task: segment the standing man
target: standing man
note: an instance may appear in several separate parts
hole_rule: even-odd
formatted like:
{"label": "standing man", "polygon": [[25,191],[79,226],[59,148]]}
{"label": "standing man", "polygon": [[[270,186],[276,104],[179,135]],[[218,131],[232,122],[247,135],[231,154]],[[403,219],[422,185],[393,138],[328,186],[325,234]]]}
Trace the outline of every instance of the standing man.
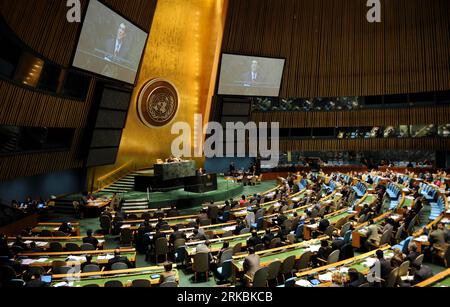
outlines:
{"label": "standing man", "polygon": [[126,58],[128,54],[129,50],[129,47],[125,40],[126,36],[126,25],[123,23],[121,23],[118,28],[115,38],[108,39],[106,43],[106,51],[111,55],[115,57],[122,58]]}
{"label": "standing man", "polygon": [[260,83],[264,81],[262,75],[259,70],[259,65],[258,61],[254,60],[253,60],[251,64],[251,70],[248,72],[244,73],[242,77],[244,86],[247,87],[257,86],[259,82]]}

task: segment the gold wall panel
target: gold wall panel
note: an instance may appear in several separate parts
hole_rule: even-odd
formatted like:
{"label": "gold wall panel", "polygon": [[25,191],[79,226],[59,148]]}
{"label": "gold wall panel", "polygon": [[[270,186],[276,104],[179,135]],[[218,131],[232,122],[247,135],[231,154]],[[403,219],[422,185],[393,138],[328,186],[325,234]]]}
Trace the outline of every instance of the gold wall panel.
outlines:
{"label": "gold wall panel", "polygon": [[[90,169],[90,182],[94,183],[95,179],[108,174],[119,168],[123,165],[132,161],[136,169],[145,168],[153,165],[158,158],[165,158],[171,155],[171,143],[177,136],[171,134],[172,124],[179,121],[187,122],[193,127],[194,113],[208,114],[212,97],[212,92],[211,88],[215,86],[215,78],[222,34],[225,20],[227,0],[159,0],[156,9],[139,76],[137,85],[133,94],[126,126],[124,130],[121,144],[115,165]],[[178,112],[172,123],[160,128],[148,128],[139,119],[136,108],[136,101],[140,90],[147,81],[156,78],[162,78],[168,80],[176,86],[180,97],[180,104]]]}

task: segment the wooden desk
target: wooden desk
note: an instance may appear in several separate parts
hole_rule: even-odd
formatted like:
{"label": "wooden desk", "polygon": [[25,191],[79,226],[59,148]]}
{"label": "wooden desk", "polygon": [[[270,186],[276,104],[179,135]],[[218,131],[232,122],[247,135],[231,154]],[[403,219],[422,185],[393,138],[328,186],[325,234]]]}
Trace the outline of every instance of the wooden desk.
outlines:
{"label": "wooden desk", "polygon": [[[327,237],[321,237],[316,239],[315,239],[298,243],[275,248],[261,251],[254,253],[260,256],[260,266],[263,267],[267,266],[274,261],[279,260],[282,262],[287,258],[291,256],[295,256],[296,260],[300,259],[301,255],[311,246],[319,246],[321,241]],[[248,255],[248,253],[236,256],[233,256],[232,267],[232,279],[235,284],[237,279],[241,274],[242,276],[244,270],[243,265],[244,260]]]}
{"label": "wooden desk", "polygon": [[[102,258],[107,255],[113,255],[115,250],[97,250],[95,251],[64,252],[41,252],[37,253],[27,252],[21,253],[17,256],[28,258],[22,259],[22,265],[27,266],[32,266],[51,267],[53,261],[65,261],[68,267],[82,263],[86,261],[80,260],[70,260],[66,262],[69,256],[81,257],[87,255],[92,255],[93,257],[92,262],[96,262],[100,265],[107,265],[109,259]],[[136,254],[136,250],[133,248],[122,248],[120,250],[122,256],[126,256],[132,263],[135,262]],[[39,259],[41,261],[36,261],[28,263],[30,259],[35,260]],[[98,258],[102,255],[101,259]]]}
{"label": "wooden desk", "polygon": [[[149,280],[152,286],[156,286],[160,284],[160,278],[151,278],[151,275],[158,275],[165,271],[164,267],[157,266],[147,267],[123,270],[107,271],[88,273],[81,273],[69,275],[72,284],[67,284],[66,287],[81,287],[92,284],[96,284],[103,288],[107,281],[120,281],[126,287],[130,287],[133,280],[142,279]],[[63,274],[59,275],[52,275],[52,285],[53,287],[59,283],[63,282],[69,278],[67,274]],[[177,269],[173,269],[173,271],[176,275],[176,281],[179,282],[179,275]]]}
{"label": "wooden desk", "polygon": [[[38,223],[38,225],[32,229],[32,233],[39,234],[44,230],[48,230],[52,232],[54,232],[58,231],[62,223],[63,222],[53,222],[51,223]],[[71,223],[72,227],[72,231],[70,235],[75,236],[80,236],[80,224],[76,222],[75,223]]]}
{"label": "wooden desk", "polygon": [[426,280],[422,282],[415,285],[414,287],[450,287],[450,268],[447,269]]}
{"label": "wooden desk", "polygon": [[[83,237],[75,237],[70,236],[66,237],[24,237],[21,239],[27,243],[27,241],[31,241],[36,242],[37,246],[38,247],[42,248],[45,250],[49,248],[50,243],[54,242],[58,242],[63,246],[68,243],[73,243],[79,245],[80,247],[83,243],[82,241]],[[95,236],[95,237],[99,242],[98,249],[102,250],[105,242],[105,237],[103,236]],[[12,245],[16,239],[15,237],[8,237],[8,245]]]}
{"label": "wooden desk", "polygon": [[[345,208],[329,214],[325,216],[325,219],[329,219],[330,225],[334,225],[335,224],[340,220],[344,218],[348,219],[357,214],[348,212],[349,208]],[[317,230],[319,224],[317,223],[313,225],[304,225],[303,232],[303,236],[304,240],[308,240],[311,239],[313,231]]]}
{"label": "wooden desk", "polygon": [[[210,250],[212,253],[216,253],[220,251],[222,247],[224,242],[229,242],[229,247],[232,248],[237,244],[241,243],[243,248],[245,249],[247,241],[253,234],[249,233],[247,234],[237,235],[208,240],[211,243]],[[195,249],[199,244],[203,244],[206,242],[204,241],[187,242],[186,244],[187,252],[190,257],[194,256],[196,252]],[[277,234],[279,228],[277,227],[271,228],[272,234]],[[265,230],[257,232],[259,237],[265,234]]]}

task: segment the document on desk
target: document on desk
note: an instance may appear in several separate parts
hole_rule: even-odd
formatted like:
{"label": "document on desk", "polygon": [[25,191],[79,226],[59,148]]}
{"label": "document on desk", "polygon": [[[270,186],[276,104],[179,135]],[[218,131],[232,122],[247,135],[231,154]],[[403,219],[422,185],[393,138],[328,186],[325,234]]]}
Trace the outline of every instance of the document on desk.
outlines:
{"label": "document on desk", "polygon": [[223,227],[223,230],[226,232],[230,231],[234,231],[236,228],[236,226],[230,226],[226,227]]}
{"label": "document on desk", "polygon": [[69,256],[67,259],[67,261],[85,262],[86,261],[86,257],[84,256]]}
{"label": "document on desk", "polygon": [[47,246],[48,242],[35,242],[37,247],[43,247]]}
{"label": "document on desk", "polygon": [[414,276],[401,276],[401,280],[404,281],[412,281],[414,280]]}
{"label": "document on desk", "polygon": [[273,198],[275,195],[275,193],[273,192],[266,194],[266,197],[271,198]]}
{"label": "document on desk", "polygon": [[446,217],[442,219],[441,222],[445,224],[449,224],[450,223],[450,219]]}
{"label": "document on desk", "polygon": [[131,224],[125,224],[121,226],[121,229],[124,229],[131,228]]}
{"label": "document on desk", "polygon": [[366,235],[368,230],[366,229],[368,228],[362,228],[358,230],[359,233],[363,235]]}
{"label": "document on desk", "polygon": [[319,275],[318,279],[323,282],[328,282],[332,281],[332,273],[325,273],[327,274]]}
{"label": "document on desk", "polygon": [[376,258],[369,258],[365,260],[362,264],[367,267],[369,267],[369,268],[373,266],[377,260]]}
{"label": "document on desk", "polygon": [[423,236],[420,236],[414,239],[414,241],[421,242],[426,242],[428,241],[428,237],[425,235],[421,235]]}
{"label": "document on desk", "polygon": [[48,261],[48,258],[40,258],[38,259],[34,262],[43,263]]}
{"label": "document on desk", "polygon": [[66,282],[60,282],[55,284],[54,283],[53,287],[66,287],[70,285]]}
{"label": "document on desk", "polygon": [[297,281],[296,282],[295,284],[300,287],[312,287],[312,284],[307,280],[302,279]]}
{"label": "document on desk", "polygon": [[29,265],[35,262],[35,260],[33,259],[22,259],[21,264],[24,265]]}
{"label": "document on desk", "polygon": [[109,254],[105,255],[99,255],[97,258],[97,260],[109,260],[113,258],[114,258],[114,256]]}
{"label": "document on desk", "polygon": [[306,248],[306,251],[309,251],[314,253],[319,251],[319,250],[321,246],[319,245],[311,245],[313,246],[308,246],[310,247]]}

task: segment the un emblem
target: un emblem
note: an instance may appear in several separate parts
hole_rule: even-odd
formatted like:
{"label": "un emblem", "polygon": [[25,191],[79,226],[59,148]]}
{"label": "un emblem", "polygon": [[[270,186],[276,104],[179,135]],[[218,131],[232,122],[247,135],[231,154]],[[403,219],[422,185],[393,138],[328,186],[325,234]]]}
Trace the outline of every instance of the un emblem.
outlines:
{"label": "un emblem", "polygon": [[137,104],[138,114],[141,121],[147,126],[152,128],[155,127],[161,127],[168,124],[173,120],[177,113],[179,105],[179,95],[177,90],[174,85],[167,81],[162,79],[154,79],[149,81],[144,85],[139,94]]}

